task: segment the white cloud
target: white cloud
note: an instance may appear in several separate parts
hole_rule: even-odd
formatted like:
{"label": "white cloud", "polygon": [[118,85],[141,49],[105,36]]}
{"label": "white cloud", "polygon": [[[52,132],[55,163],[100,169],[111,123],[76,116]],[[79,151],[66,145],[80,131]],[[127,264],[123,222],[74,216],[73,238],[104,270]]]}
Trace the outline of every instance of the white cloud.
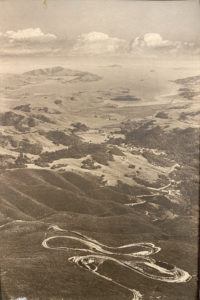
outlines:
{"label": "white cloud", "polygon": [[198,43],[188,42],[173,41],[165,39],[159,34],[157,33],[147,33],[143,35],[135,38],[130,44],[129,51],[130,53],[142,56],[152,56],[156,57],[158,55],[164,55],[162,54],[169,55],[188,55],[190,56],[194,54],[194,55],[198,55],[200,51],[200,46]]}
{"label": "white cloud", "polygon": [[4,33],[0,33],[0,56],[29,55],[41,55],[45,54],[58,53],[58,41],[57,37],[53,34],[49,33],[45,33],[39,28],[29,28],[16,31],[7,31]]}
{"label": "white cloud", "polygon": [[27,41],[32,42],[49,42],[54,41],[57,37],[53,34],[48,33],[46,34],[42,32],[40,28],[29,28],[25,29],[16,31],[7,31],[4,35],[5,38],[12,42],[14,41],[21,42]]}
{"label": "white cloud", "polygon": [[136,48],[147,48],[156,50],[157,49],[161,49],[163,50],[164,48],[167,49],[176,47],[180,44],[177,42],[175,42],[168,40],[163,39],[163,38],[160,34],[156,33],[147,33],[142,36],[134,38],[136,39],[132,42],[131,47],[133,51],[135,47]]}
{"label": "white cloud", "polygon": [[72,53],[77,54],[87,54],[91,55],[100,54],[115,54],[123,52],[127,46],[127,42],[124,40],[115,37],[111,37],[108,35],[104,33],[100,32],[92,32],[85,34],[81,34],[83,35],[79,36],[72,50]]}
{"label": "white cloud", "polygon": [[110,39],[108,35],[104,33],[100,32],[89,32],[91,33],[81,35],[80,38],[81,39],[87,41],[93,42],[94,41],[104,41]]}

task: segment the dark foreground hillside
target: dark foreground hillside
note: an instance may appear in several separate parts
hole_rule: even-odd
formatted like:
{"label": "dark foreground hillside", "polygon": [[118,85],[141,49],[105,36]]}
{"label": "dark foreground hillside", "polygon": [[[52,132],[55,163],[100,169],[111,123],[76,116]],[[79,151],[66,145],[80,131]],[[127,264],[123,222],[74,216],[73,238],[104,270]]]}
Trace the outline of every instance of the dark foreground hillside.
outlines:
{"label": "dark foreground hillside", "polygon": [[[162,248],[161,253],[155,254],[155,258],[186,270],[191,274],[196,274],[196,264],[197,250],[194,241],[194,237],[188,235],[193,229],[192,221],[188,217],[187,231],[180,234],[180,230],[175,234],[177,226],[180,226],[180,221],[168,221],[155,224],[140,210],[129,207],[120,202],[119,191],[110,187],[105,189],[97,178],[90,176],[83,176],[67,172],[56,172],[45,170],[17,169],[1,173],[1,203],[0,207],[1,215],[0,240],[1,244],[0,250],[2,279],[3,299],[11,299],[24,296],[28,299],[81,299],[131,299],[131,294],[127,291],[110,282],[97,277],[90,272],[70,263],[67,258],[79,254],[78,250],[60,251],[54,251],[43,248],[41,244],[50,225],[57,225],[64,229],[77,231],[109,246],[118,246],[135,242],[151,242]],[[161,295],[165,295],[160,299],[178,299],[183,300],[194,299],[196,280],[195,276],[186,284],[173,284],[153,280],[109,262],[107,267],[112,278],[131,288],[138,290],[144,295],[144,299],[157,299]],[[124,192],[124,202],[128,195]],[[179,295],[179,298],[174,298],[174,295]]]}

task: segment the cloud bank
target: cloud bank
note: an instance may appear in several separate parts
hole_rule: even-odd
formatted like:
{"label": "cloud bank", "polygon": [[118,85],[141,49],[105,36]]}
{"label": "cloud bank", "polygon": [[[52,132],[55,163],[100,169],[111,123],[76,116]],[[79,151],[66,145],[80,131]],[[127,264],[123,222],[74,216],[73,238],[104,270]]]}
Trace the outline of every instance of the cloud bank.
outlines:
{"label": "cloud bank", "polygon": [[156,57],[164,55],[172,56],[181,55],[200,55],[200,46],[198,43],[174,41],[166,39],[157,33],[147,33],[141,36],[139,36],[130,41],[111,36],[102,32],[91,32],[83,34],[77,37],[77,39],[69,41],[67,37],[61,39],[57,36],[55,34],[43,32],[40,28],[28,28],[16,31],[9,30],[4,33],[0,31],[0,56],[35,56],[39,55],[58,56],[76,55],[80,56],[113,55],[127,55],[139,57],[150,57],[148,56]]}
{"label": "cloud bank", "polygon": [[129,55],[143,57],[150,56],[155,57],[165,55],[171,56],[176,55],[196,55],[200,54],[200,45],[197,43],[187,42],[173,41],[163,38],[160,34],[156,33],[147,33],[141,36],[134,38],[131,42],[115,37],[111,37],[107,34],[100,32],[91,32],[86,34],[79,36],[74,45],[71,52],[76,55],[80,54],[81,55]]}

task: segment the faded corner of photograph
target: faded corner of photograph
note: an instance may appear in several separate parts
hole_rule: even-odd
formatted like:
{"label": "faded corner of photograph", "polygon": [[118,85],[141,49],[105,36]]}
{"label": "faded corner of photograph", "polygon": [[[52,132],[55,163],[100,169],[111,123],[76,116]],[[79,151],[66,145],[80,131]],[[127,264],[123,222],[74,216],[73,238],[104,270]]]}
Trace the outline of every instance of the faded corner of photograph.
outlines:
{"label": "faded corner of photograph", "polygon": [[0,300],[198,300],[199,154],[200,100],[200,6],[198,1],[192,0],[184,1],[76,0],[0,0]]}

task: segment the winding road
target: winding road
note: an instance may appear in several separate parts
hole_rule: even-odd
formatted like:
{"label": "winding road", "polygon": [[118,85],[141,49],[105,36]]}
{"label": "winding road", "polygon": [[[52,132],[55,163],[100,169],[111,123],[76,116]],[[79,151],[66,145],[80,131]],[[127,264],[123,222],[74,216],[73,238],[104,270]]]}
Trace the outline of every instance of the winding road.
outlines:
{"label": "winding road", "polygon": [[[116,247],[110,247],[101,243],[78,232],[63,229],[56,225],[50,225],[41,246],[47,249],[67,251],[72,250],[79,252],[85,252],[88,254],[81,256],[77,255],[69,258],[68,261],[77,265],[81,268],[89,271],[95,275],[113,283],[129,291],[133,296],[132,300],[141,300],[142,296],[140,292],[112,279],[112,278],[104,275],[100,273],[99,269],[106,261],[110,261],[121,266],[151,279],[172,283],[183,283],[189,281],[192,277],[185,271],[180,269],[173,265],[170,265],[164,262],[161,262],[151,258],[150,256],[159,252],[161,248],[156,246],[152,243],[133,243]],[[66,246],[51,246],[51,242],[56,240],[58,244],[59,239],[63,242],[68,240],[68,244],[71,241],[75,241],[75,244],[79,243],[81,247],[74,246],[70,247]],[[51,234],[51,236],[47,235]]]}

